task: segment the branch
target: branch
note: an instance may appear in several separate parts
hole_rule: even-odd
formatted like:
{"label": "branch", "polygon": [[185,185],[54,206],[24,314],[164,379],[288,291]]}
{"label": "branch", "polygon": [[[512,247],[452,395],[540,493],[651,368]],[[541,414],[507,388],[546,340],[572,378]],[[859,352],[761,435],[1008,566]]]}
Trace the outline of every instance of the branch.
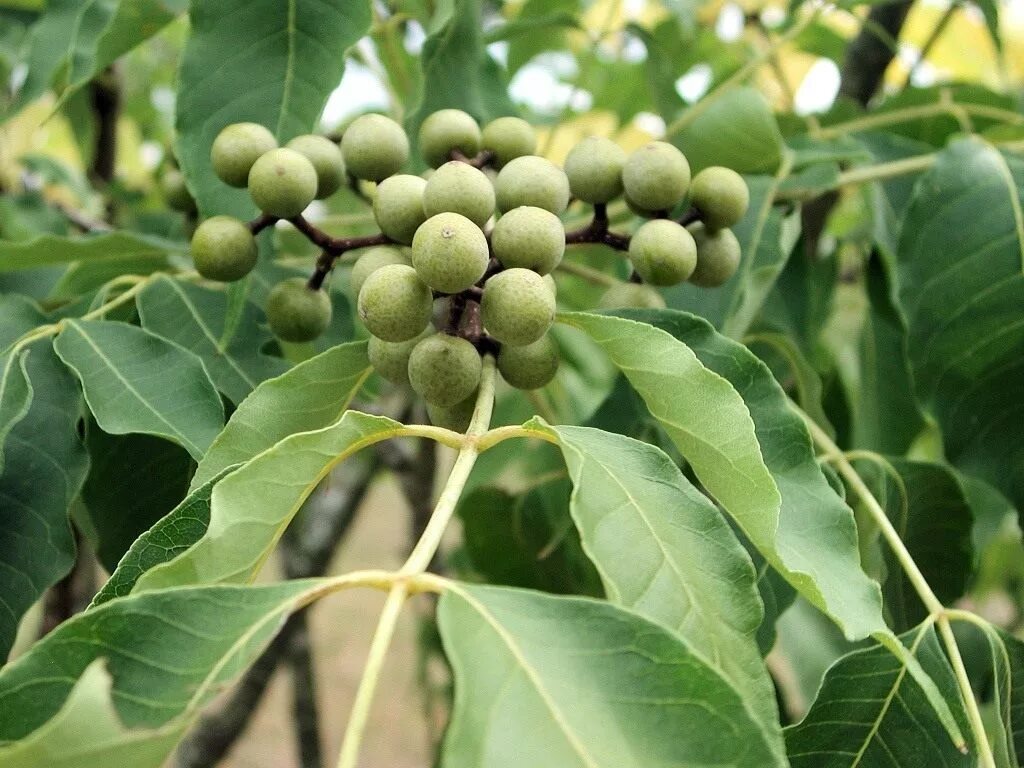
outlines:
{"label": "branch", "polygon": [[897,42],[913,0],[898,0],[898,2],[873,5],[859,33],[847,48],[841,72],[840,94],[865,106],[870,102],[882,82],[885,72],[897,52],[892,42]]}
{"label": "branch", "polygon": [[96,137],[90,175],[95,183],[106,185],[114,179],[116,167],[117,141],[117,125],[121,105],[120,80],[115,67],[109,67],[90,84],[90,95],[92,107],[96,118]]}

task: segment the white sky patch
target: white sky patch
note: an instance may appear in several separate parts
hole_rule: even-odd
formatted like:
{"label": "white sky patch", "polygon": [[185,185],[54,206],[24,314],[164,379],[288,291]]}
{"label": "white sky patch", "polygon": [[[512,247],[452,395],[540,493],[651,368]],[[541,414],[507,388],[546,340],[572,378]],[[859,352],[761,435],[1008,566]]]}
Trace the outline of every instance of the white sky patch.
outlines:
{"label": "white sky patch", "polygon": [[839,89],[841,77],[840,72],[836,64],[829,59],[819,58],[811,67],[795,93],[795,110],[797,114],[804,115],[826,111],[834,102]]}
{"label": "white sky patch", "polygon": [[654,136],[661,136],[665,134],[666,124],[663,118],[655,114],[648,112],[641,112],[634,116],[632,122],[637,128]]}
{"label": "white sky patch", "polygon": [[156,86],[150,90],[150,101],[154,108],[162,114],[169,116],[173,116],[175,111],[176,97],[176,92],[171,87],[165,86]]}
{"label": "white sky patch", "polygon": [[406,29],[404,43],[406,49],[412,56],[418,56],[422,50],[426,37],[425,31],[418,21],[412,20],[406,24]]}
{"label": "white sky patch", "polygon": [[164,152],[163,148],[158,142],[152,141],[143,141],[139,147],[139,153],[140,161],[147,170],[152,171],[156,169],[162,161],[164,156]]}
{"label": "white sky patch", "polygon": [[647,56],[647,50],[645,45],[638,37],[631,35],[626,35],[624,39],[624,44],[621,51],[621,58],[627,62],[636,63],[646,60]]}
{"label": "white sky patch", "polygon": [[376,75],[364,65],[349,59],[341,82],[329,97],[321,122],[325,126],[334,126],[348,117],[370,110],[386,110],[388,106],[388,96],[385,88]]}
{"label": "white sky patch", "polygon": [[715,30],[718,37],[724,41],[729,42],[738,40],[742,36],[744,25],[744,13],[740,6],[735,4],[726,4],[722,9],[715,24]]}
{"label": "white sky patch", "polygon": [[645,10],[646,0],[625,0],[624,5],[624,10],[625,16],[631,20],[635,20],[641,17]]}
{"label": "white sky patch", "polygon": [[787,16],[786,12],[781,6],[768,6],[761,11],[760,16],[761,22],[770,29],[779,26],[786,20]]}
{"label": "white sky patch", "polygon": [[712,71],[710,65],[701,63],[694,66],[675,82],[675,90],[683,100],[689,103],[693,103],[700,99],[707,91],[710,86],[712,77]]}
{"label": "white sky patch", "polygon": [[501,40],[487,45],[486,50],[494,59],[504,66],[507,66],[509,50],[510,46],[509,42],[505,40]]}

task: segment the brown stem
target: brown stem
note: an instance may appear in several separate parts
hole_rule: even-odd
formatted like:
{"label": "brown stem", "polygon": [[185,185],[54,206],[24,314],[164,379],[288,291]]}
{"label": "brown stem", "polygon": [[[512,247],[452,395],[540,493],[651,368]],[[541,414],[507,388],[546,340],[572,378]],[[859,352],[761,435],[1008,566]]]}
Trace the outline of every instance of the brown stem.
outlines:
{"label": "brown stem", "polygon": [[253,235],[259,234],[263,230],[273,225],[279,220],[278,217],[272,216],[268,214],[262,214],[262,215],[251,221],[247,225]]}
{"label": "brown stem", "polygon": [[606,205],[602,203],[594,204],[594,215],[590,223],[583,227],[566,233],[566,245],[589,243],[595,243],[607,245],[613,249],[623,251],[628,250],[630,239],[628,235],[613,232],[609,230],[609,222]]}
{"label": "brown stem", "polygon": [[86,608],[96,591],[95,568],[95,560],[89,548],[84,546],[81,535],[76,528],[74,533],[78,555],[71,571],[48,591],[44,604],[43,619],[39,634],[45,635],[62,623]]}
{"label": "brown stem", "polygon": [[114,67],[109,67],[90,83],[90,95],[91,103],[96,120],[96,136],[90,174],[93,182],[99,185],[106,185],[115,178],[117,145],[117,125],[121,103],[120,85],[118,73]]}
{"label": "brown stem", "polygon": [[459,150],[455,149],[449,155],[452,160],[463,162],[476,168],[481,169],[490,165],[495,158],[494,152],[490,150],[483,150],[474,157],[469,157],[465,155]]}

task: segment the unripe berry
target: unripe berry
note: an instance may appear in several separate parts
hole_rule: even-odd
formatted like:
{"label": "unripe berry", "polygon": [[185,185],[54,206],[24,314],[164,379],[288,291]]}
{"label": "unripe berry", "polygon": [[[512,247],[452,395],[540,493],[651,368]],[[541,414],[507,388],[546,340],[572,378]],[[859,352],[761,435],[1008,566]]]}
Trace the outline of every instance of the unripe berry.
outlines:
{"label": "unripe berry", "polygon": [[604,309],[631,308],[641,308],[660,309],[666,306],[664,299],[655,289],[645,285],[627,282],[623,282],[609,288],[601,297],[598,304],[599,308]]}
{"label": "unripe berry", "polygon": [[185,213],[195,213],[197,209],[196,203],[187,186],[183,174],[177,170],[172,169],[165,171],[160,181],[161,190],[164,198],[170,208]]}
{"label": "unripe berry", "polygon": [[352,296],[357,298],[362,287],[368,277],[378,269],[384,266],[395,264],[411,266],[411,260],[407,249],[390,246],[378,246],[367,249],[354,264],[351,271],[349,280]]}
{"label": "unripe berry", "polygon": [[482,368],[482,361],[476,348],[466,339],[441,333],[437,333],[424,339],[417,344],[410,356],[408,371],[411,387],[429,403],[444,407],[454,406],[472,395],[479,386]]}
{"label": "unripe berry", "polygon": [[505,381],[515,388],[526,390],[538,389],[547,385],[554,377],[558,369],[559,361],[558,347],[550,335],[546,335],[529,345],[521,346],[503,345],[497,357],[497,366]]}
{"label": "unripe berry", "polygon": [[749,190],[742,176],[728,168],[716,166],[706,168],[694,176],[690,190],[690,200],[702,215],[702,221],[710,232],[732,226],[742,219],[749,207]]}
{"label": "unripe berry", "polygon": [[211,148],[211,164],[217,176],[226,183],[232,186],[241,188],[247,186],[250,170],[257,159],[277,146],[276,138],[268,129],[255,123],[236,123],[226,126],[216,137]]}
{"label": "unripe berry", "polygon": [[481,171],[463,162],[451,161],[440,166],[427,180],[423,195],[423,208],[428,218],[447,211],[463,215],[481,228],[493,214],[495,206],[495,194],[493,185],[488,177]]}
{"label": "unripe berry", "polygon": [[697,247],[693,237],[683,226],[673,220],[659,219],[645,222],[631,238],[629,249],[629,257],[636,271],[646,283],[659,286],[670,286],[684,281],[693,273],[697,260]]}
{"label": "unripe berry", "polygon": [[481,302],[481,318],[486,331],[503,345],[522,346],[533,343],[542,337],[552,325],[556,309],[555,299],[543,278],[535,272],[520,268],[512,268],[496,274],[486,282]]}
{"label": "unripe berry", "polygon": [[598,137],[589,137],[584,139],[569,152],[565,162],[565,172],[568,178],[572,196],[589,203],[605,203],[617,197],[623,191],[622,173],[626,160],[626,153],[618,144],[606,138]]}
{"label": "unripe berry", "polygon": [[409,340],[420,334],[430,322],[433,304],[432,292],[417,276],[416,270],[406,264],[385,265],[373,272],[365,281],[358,295],[357,305],[359,317],[371,334],[385,341],[398,342]]}
{"label": "unripe berry", "polygon": [[651,212],[672,210],[685,196],[690,182],[690,167],[684,155],[673,145],[658,141],[648,143],[631,154],[624,165],[622,177],[625,193],[635,206]]}
{"label": "unripe berry", "polygon": [[374,216],[382,232],[393,240],[406,244],[411,244],[415,231],[426,219],[423,204],[423,196],[427,181],[418,176],[402,174],[389,177],[378,184],[373,203]]}
{"label": "unripe berry", "polygon": [[487,124],[483,129],[481,145],[484,149],[492,151],[495,155],[493,165],[499,169],[515,158],[533,154],[536,149],[536,135],[532,126],[526,121],[517,117],[500,117]]}
{"label": "unripe berry", "polygon": [[549,211],[531,206],[523,206],[509,210],[496,223],[493,229],[491,239],[494,254],[505,267],[519,267],[529,269],[543,275],[549,273],[561,262],[565,249],[565,230],[559,218]]}
{"label": "unripe berry", "polygon": [[249,193],[256,205],[266,214],[283,218],[298,216],[315,199],[318,184],[317,173],[311,162],[303,155],[293,149],[279,148],[266,153],[255,162],[249,174]]}
{"label": "unripe berry", "polygon": [[298,152],[307,158],[315,169],[318,181],[316,195],[316,199],[325,199],[341,188],[345,181],[346,171],[342,154],[339,145],[322,136],[309,134],[296,137],[287,143],[286,147]]}
{"label": "unripe berry", "polygon": [[485,273],[489,258],[489,252],[486,237],[477,225],[462,215],[448,212],[438,214],[428,219],[416,232],[412,246],[412,262],[421,280],[433,289],[445,293],[458,293],[474,285]]}
{"label": "unripe berry", "polygon": [[461,402],[449,407],[442,407],[429,402],[426,403],[426,410],[431,424],[441,428],[448,429],[456,432],[465,433],[469,428],[475,408],[477,397],[476,392]]}
{"label": "unripe berry", "polygon": [[236,281],[246,276],[256,264],[258,253],[257,245],[254,237],[244,222],[229,216],[216,216],[202,222],[195,230],[191,243],[191,252],[196,270],[203,277],[224,282]]}
{"label": "unripe berry", "polygon": [[294,276],[277,284],[268,296],[266,311],[268,321],[272,331],[278,338],[290,342],[308,342],[320,336],[330,324],[332,313],[332,305],[326,291],[309,289],[304,278]]}
{"label": "unripe berry", "polygon": [[557,298],[557,284],[553,276],[550,273],[543,276],[543,279],[550,292],[553,297]]}
{"label": "unripe berry", "polygon": [[388,342],[373,336],[368,341],[368,357],[376,372],[385,379],[396,384],[409,384],[408,369],[409,359],[413,349],[425,336],[429,332],[425,332],[411,339],[401,342]]}
{"label": "unripe berry", "polygon": [[727,282],[737,271],[741,256],[741,246],[731,230],[722,229],[710,234],[704,227],[698,226],[692,229],[697,248],[697,260],[695,269],[688,280],[692,283],[702,287],[718,287]]}
{"label": "unripe berry", "polygon": [[409,155],[409,143],[406,134],[400,125],[390,118],[377,114],[365,114],[355,119],[344,132],[341,143],[341,148],[347,171],[357,178],[378,181],[382,180],[395,173],[407,162]]}
{"label": "unripe berry", "polygon": [[443,109],[429,115],[422,123],[419,132],[419,150],[425,162],[435,169],[450,160],[452,151],[457,150],[467,157],[475,157],[480,148],[481,136],[480,128],[473,117],[463,111],[455,109]]}
{"label": "unripe berry", "polygon": [[569,183],[563,171],[545,158],[530,155],[514,159],[501,169],[495,183],[497,206],[503,213],[521,206],[532,206],[542,208],[558,215],[565,211],[570,197]]}

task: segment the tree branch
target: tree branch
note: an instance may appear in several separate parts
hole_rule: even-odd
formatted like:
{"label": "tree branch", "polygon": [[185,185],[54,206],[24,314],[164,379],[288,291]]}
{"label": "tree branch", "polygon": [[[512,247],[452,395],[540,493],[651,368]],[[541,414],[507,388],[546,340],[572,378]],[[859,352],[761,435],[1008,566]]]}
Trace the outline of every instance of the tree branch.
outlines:
{"label": "tree branch", "polygon": [[117,126],[121,105],[120,80],[116,70],[112,65],[90,83],[90,98],[96,121],[96,137],[93,157],[90,169],[90,175],[95,185],[104,186],[115,178],[117,145]]}

